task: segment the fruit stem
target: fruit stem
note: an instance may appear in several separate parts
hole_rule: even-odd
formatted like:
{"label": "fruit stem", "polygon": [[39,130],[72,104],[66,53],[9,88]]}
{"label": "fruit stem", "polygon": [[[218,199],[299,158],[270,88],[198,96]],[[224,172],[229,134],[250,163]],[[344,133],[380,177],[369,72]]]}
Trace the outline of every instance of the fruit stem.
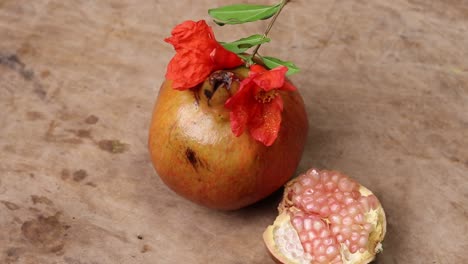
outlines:
{"label": "fruit stem", "polygon": [[[282,0],[278,11],[273,17],[269,24],[268,25],[263,35],[262,39],[266,38],[277,18],[281,12],[284,7],[290,0]],[[260,44],[255,47],[255,48],[252,55],[252,60],[254,59],[260,48],[262,44]],[[249,66],[251,65],[246,65]]]}

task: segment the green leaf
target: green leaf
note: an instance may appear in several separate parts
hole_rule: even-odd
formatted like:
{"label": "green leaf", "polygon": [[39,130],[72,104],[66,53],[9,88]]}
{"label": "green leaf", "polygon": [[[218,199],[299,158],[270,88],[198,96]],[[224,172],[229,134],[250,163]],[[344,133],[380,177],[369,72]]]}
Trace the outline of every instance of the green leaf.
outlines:
{"label": "green leaf", "polygon": [[277,68],[275,67],[282,66],[286,66],[288,69],[288,71],[286,75],[291,75],[300,71],[300,70],[294,63],[287,61],[283,61],[279,59],[272,57],[261,57],[265,65],[270,69]]}
{"label": "green leaf", "polygon": [[281,4],[271,5],[262,5],[240,4],[236,4],[208,10],[209,15],[213,18],[215,23],[219,25],[230,24],[239,24],[261,20],[267,19],[271,17],[279,11]]}
{"label": "green leaf", "polygon": [[259,34],[255,34],[246,38],[244,38],[228,43],[221,43],[223,47],[232,52],[233,52],[237,54],[243,53],[249,49],[257,45],[265,43],[270,42],[270,38],[264,37],[265,36]]}

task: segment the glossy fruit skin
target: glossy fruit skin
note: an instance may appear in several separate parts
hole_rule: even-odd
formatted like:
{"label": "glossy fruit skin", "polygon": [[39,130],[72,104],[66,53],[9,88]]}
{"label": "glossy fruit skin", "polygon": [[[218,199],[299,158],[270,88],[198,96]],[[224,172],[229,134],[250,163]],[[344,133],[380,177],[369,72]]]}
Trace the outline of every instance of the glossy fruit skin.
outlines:
{"label": "glossy fruit skin", "polygon": [[[277,190],[293,176],[301,158],[308,131],[308,122],[303,100],[298,92],[281,92],[284,106],[280,131],[276,140],[271,147],[267,147],[253,139],[247,131],[237,138],[231,131],[228,110],[221,105],[208,104],[202,93],[200,98],[194,89],[180,91],[172,89],[170,80],[162,84],[154,109],[149,134],[149,150],[155,170],[165,184],[178,194],[196,203],[212,208],[226,210],[238,209],[256,202]],[[246,70],[236,71],[240,78],[245,75]]]}

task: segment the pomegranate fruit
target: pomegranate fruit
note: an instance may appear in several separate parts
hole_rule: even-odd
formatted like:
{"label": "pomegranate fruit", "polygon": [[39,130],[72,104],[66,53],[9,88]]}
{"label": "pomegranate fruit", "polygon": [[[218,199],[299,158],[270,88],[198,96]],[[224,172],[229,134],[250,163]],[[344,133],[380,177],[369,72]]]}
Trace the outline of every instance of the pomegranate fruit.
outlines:
{"label": "pomegranate fruit", "polygon": [[373,260],[376,254],[382,250],[382,243],[386,230],[386,223],[384,210],[375,196],[366,188],[345,175],[335,171],[311,169],[288,183],[285,188],[283,199],[278,208],[279,214],[274,223],[266,229],[263,235],[264,241],[272,256],[280,263],[296,263],[305,264],[326,263],[365,264]]}
{"label": "pomegranate fruit", "polygon": [[267,196],[285,184],[294,173],[302,155],[308,129],[308,123],[302,98],[297,91],[270,90],[272,93],[260,94],[263,103],[267,103],[274,97],[279,95],[282,99],[281,125],[276,138],[269,146],[256,140],[247,132],[234,135],[230,121],[230,111],[224,104],[238,91],[241,81],[248,77],[249,69],[243,66],[233,69],[213,71],[204,82],[191,89],[175,90],[170,80],[164,82],[160,89],[153,113],[149,136],[149,148],[153,164],[158,174],[165,184],[182,196],[199,204],[213,208],[231,210],[249,205]]}

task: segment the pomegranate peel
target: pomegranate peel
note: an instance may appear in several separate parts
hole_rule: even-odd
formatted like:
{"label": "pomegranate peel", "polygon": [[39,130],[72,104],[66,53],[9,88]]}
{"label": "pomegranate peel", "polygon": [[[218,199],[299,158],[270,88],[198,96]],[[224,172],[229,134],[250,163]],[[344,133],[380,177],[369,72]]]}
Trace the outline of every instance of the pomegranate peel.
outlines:
{"label": "pomegranate peel", "polygon": [[148,142],[152,161],[159,176],[167,186],[183,197],[207,207],[226,210],[238,209],[258,201],[269,195],[281,187],[293,176],[301,157],[307,136],[308,126],[307,117],[303,100],[298,91],[279,91],[284,102],[281,126],[274,144],[268,147],[252,138],[247,132],[237,137],[232,132],[229,120],[230,112],[224,105],[228,98],[239,89],[240,83],[248,74],[249,70],[245,66],[234,69],[214,72],[198,87],[181,91],[173,89],[172,82],[167,80],[161,87],[153,113]]}
{"label": "pomegranate peel", "polygon": [[[264,241],[270,253],[277,262],[288,264],[298,263],[302,264],[317,263],[365,264],[371,262],[382,249],[382,244],[386,231],[386,220],[383,208],[371,191],[343,174],[333,171],[320,171],[313,169],[286,184],[283,199],[278,208],[279,214],[272,226],[268,226],[263,235]],[[321,206],[312,206],[322,200]],[[324,187],[324,183],[329,183],[330,188]],[[334,179],[336,186],[331,186]],[[352,195],[352,191],[357,191]]]}

